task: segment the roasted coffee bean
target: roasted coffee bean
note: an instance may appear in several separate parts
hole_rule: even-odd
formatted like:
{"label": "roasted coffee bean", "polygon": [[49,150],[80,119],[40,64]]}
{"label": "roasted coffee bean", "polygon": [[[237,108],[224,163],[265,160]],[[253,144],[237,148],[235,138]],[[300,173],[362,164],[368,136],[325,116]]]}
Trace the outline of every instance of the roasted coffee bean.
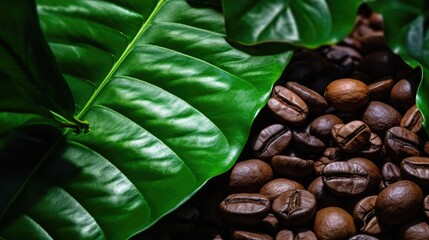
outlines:
{"label": "roasted coffee bean", "polygon": [[317,238],[315,234],[310,230],[305,228],[298,228],[294,229],[284,229],[278,232],[276,236],[275,240],[317,240]]}
{"label": "roasted coffee bean", "polygon": [[170,235],[182,236],[188,234],[197,228],[197,224],[200,219],[200,213],[198,209],[193,206],[189,204],[184,204],[170,214],[164,219],[159,227],[164,231]]}
{"label": "roasted coffee bean", "polygon": [[400,165],[401,173],[404,179],[412,180],[413,182],[417,183],[420,187],[425,188],[429,188],[429,158],[427,157],[409,157],[404,159],[403,159]]}
{"label": "roasted coffee bean", "polygon": [[252,149],[255,154],[262,159],[267,159],[265,160],[271,159],[272,156],[282,153],[288,146],[292,138],[292,131],[287,127],[281,124],[274,124],[265,128],[255,137],[253,142]]}
{"label": "roasted coffee bean", "polygon": [[380,155],[383,146],[383,142],[381,139],[377,134],[373,133],[371,133],[370,138],[368,142],[362,149],[357,152],[356,151],[356,155],[373,160],[377,159]]}
{"label": "roasted coffee bean", "polygon": [[350,196],[357,195],[364,192],[367,188],[370,182],[370,178],[368,172],[362,165],[354,163],[348,162],[334,162],[325,166],[322,171],[321,174],[324,185],[332,192],[339,195],[346,196]]}
{"label": "roasted coffee bean", "polygon": [[380,235],[385,229],[382,223],[379,222],[375,212],[375,205],[377,197],[376,195],[372,196],[369,196],[362,199],[356,204],[353,213],[353,217],[356,224],[359,230],[359,232],[372,235]]}
{"label": "roasted coffee bean", "polygon": [[310,192],[315,196],[317,204],[318,209],[321,209],[326,207],[335,206],[342,206],[343,204],[343,197],[331,193],[323,183],[322,177],[317,177],[317,178],[313,180],[310,184],[307,189]]}
{"label": "roasted coffee bean", "polygon": [[401,120],[400,125],[400,126],[405,128],[417,134],[419,134],[422,130],[423,129],[422,125],[423,121],[423,117],[416,105],[413,105],[404,115]]}
{"label": "roasted coffee bean", "polygon": [[359,158],[352,158],[346,161],[350,163],[355,163],[360,165],[364,167],[368,173],[369,181],[366,193],[375,193],[378,189],[380,182],[382,178],[379,170],[377,166],[371,161],[365,158],[361,158],[357,157]]}
{"label": "roasted coffee bean", "polygon": [[309,109],[309,114],[315,115],[319,115],[321,113],[326,109],[328,105],[326,101],[321,95],[309,88],[296,82],[294,82],[288,81],[285,86],[290,90],[299,96],[307,105]]}
{"label": "roasted coffee bean", "polygon": [[227,196],[220,204],[220,212],[223,219],[232,224],[237,225],[253,225],[258,223],[262,221],[268,214],[271,208],[271,204],[268,198],[261,194],[255,193],[237,193]]}
{"label": "roasted coffee bean", "polygon": [[282,155],[275,155],[271,161],[271,165],[274,171],[282,176],[287,177],[298,178],[307,176],[313,172],[314,168],[314,160],[307,160],[297,157],[288,156]]}
{"label": "roasted coffee bean", "polygon": [[334,141],[339,148],[343,151],[347,153],[352,153],[357,151],[364,147],[368,142],[371,135],[371,130],[364,122],[357,120],[344,124],[339,124],[335,125],[332,129],[332,136]]}
{"label": "roasted coffee bean", "polygon": [[277,117],[286,123],[292,125],[298,125],[302,123],[307,119],[308,113],[308,107],[306,103],[297,95],[290,90],[284,87],[280,86],[275,86],[273,90],[272,95],[267,104],[270,109],[274,112]]}
{"label": "roasted coffee bean", "polygon": [[329,207],[319,210],[316,214],[314,225],[314,232],[319,240],[342,240],[347,239],[351,237],[356,234],[356,228],[352,216],[344,210],[340,208],[336,207]]}
{"label": "roasted coffee bean", "polygon": [[239,162],[234,166],[230,175],[229,186],[231,192],[245,192],[249,193],[258,192],[261,187],[268,182],[273,178],[273,172],[271,166],[265,162],[261,160],[255,159],[252,159]]}
{"label": "roasted coffee bean", "polygon": [[390,96],[390,92],[394,84],[394,81],[390,78],[386,79],[382,79],[375,81],[372,83],[368,85],[369,91],[369,95],[370,101],[379,101],[384,102],[388,100]]}
{"label": "roasted coffee bean", "polygon": [[272,206],[272,210],[274,214],[281,224],[288,226],[302,226],[308,222],[314,215],[316,211],[316,200],[312,194],[308,191],[300,189],[293,190],[289,190],[283,193],[276,198],[273,202]]}
{"label": "roasted coffee bean", "polygon": [[281,226],[280,227],[280,223],[276,217],[271,213],[269,213],[268,216],[263,219],[258,225],[254,227],[255,230],[271,235],[275,235],[279,230]]}
{"label": "roasted coffee bean", "polygon": [[427,196],[424,199],[423,206],[424,210],[424,214],[426,218],[426,220],[429,220],[429,195],[425,195]]}
{"label": "roasted coffee bean", "polygon": [[300,189],[304,189],[303,185],[295,181],[283,178],[276,178],[267,183],[261,188],[259,193],[265,195],[271,202],[281,194],[289,190]]}
{"label": "roasted coffee bean", "polygon": [[368,106],[365,111],[363,115],[363,121],[370,127],[371,131],[375,133],[381,137],[384,138],[386,131],[390,128],[395,126],[399,126],[401,119],[401,114],[397,110],[390,106],[384,103],[377,101],[372,101]]}
{"label": "roasted coffee bean", "polygon": [[361,38],[361,51],[364,53],[368,53],[374,51],[384,50],[388,51],[389,49],[385,41],[383,31],[375,31],[371,33],[366,35]]}
{"label": "roasted coffee bean", "polygon": [[316,174],[320,175],[324,167],[328,164],[333,162],[335,162],[325,157],[321,157],[319,160],[314,162],[314,170],[316,173]]}
{"label": "roasted coffee bean", "polygon": [[325,148],[325,146],[324,142],[314,136],[313,136],[306,132],[302,132],[295,130],[293,130],[293,142],[294,149],[303,155],[308,156],[316,155],[320,155],[324,152]]}
{"label": "roasted coffee bean", "polygon": [[376,213],[378,218],[384,223],[388,225],[398,225],[403,223],[412,218],[416,213],[422,209],[423,197],[423,193],[419,186],[411,181],[406,180],[402,180],[388,186],[380,192],[377,198],[375,206]]}
{"label": "roasted coffee bean", "polygon": [[415,104],[415,99],[417,88],[417,84],[413,81],[406,79],[402,79],[396,83],[393,87],[390,94],[390,100],[393,106],[401,112],[405,112],[406,111]]}
{"label": "roasted coffee bean", "polygon": [[342,151],[338,148],[334,147],[328,147],[330,148],[326,148],[323,154],[323,158],[324,157],[332,161],[340,161],[344,159],[344,155]]}
{"label": "roasted coffee bean", "polygon": [[339,79],[332,82],[327,86],[325,91],[324,96],[328,103],[336,109],[340,111],[347,112],[353,112],[366,105],[369,99],[369,91],[368,86],[364,83],[358,80],[347,78],[343,79]]}
{"label": "roasted coffee bean", "polygon": [[388,76],[393,76],[398,68],[401,61],[399,57],[388,51],[378,51],[370,53],[364,57],[362,59],[357,69],[366,73],[373,79],[377,79]]}
{"label": "roasted coffee bean", "polygon": [[386,162],[382,167],[381,175],[382,175],[383,188],[388,186],[402,179],[401,175],[401,171],[400,168],[393,163],[391,162]]}
{"label": "roasted coffee bean", "polygon": [[399,229],[398,238],[398,239],[403,240],[427,240],[429,236],[429,224],[422,220],[418,219],[414,219],[411,221],[406,223]]}
{"label": "roasted coffee bean", "polygon": [[330,64],[331,68],[330,67],[330,72],[337,76],[342,76],[345,74],[350,73],[353,69],[360,61],[362,57],[359,52],[358,52],[352,48],[345,46],[341,46],[333,45],[326,47],[322,48],[322,53]]}
{"label": "roasted coffee bean", "polygon": [[233,239],[236,240],[273,240],[273,238],[269,235],[262,233],[253,232],[247,231],[234,231],[233,234]]}
{"label": "roasted coffee bean", "polygon": [[363,234],[360,234],[353,236],[348,239],[349,240],[379,240],[379,238],[369,235]]}
{"label": "roasted coffee bean", "polygon": [[393,127],[389,129],[386,133],[385,137],[384,146],[386,150],[386,154],[395,162],[399,163],[402,159],[413,156],[420,156],[419,148],[420,142],[420,138],[416,134],[405,128],[397,126],[398,127]]}
{"label": "roasted coffee bean", "polygon": [[310,134],[314,136],[323,141],[328,141],[331,137],[331,131],[333,126],[337,124],[343,124],[343,121],[338,117],[332,114],[327,114],[320,116],[313,120],[310,126]]}

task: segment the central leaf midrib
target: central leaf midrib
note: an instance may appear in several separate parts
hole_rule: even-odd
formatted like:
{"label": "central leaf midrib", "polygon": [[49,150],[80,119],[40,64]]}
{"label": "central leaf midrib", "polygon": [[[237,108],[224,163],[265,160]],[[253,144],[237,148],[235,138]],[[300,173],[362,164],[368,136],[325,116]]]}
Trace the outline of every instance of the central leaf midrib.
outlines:
{"label": "central leaf midrib", "polygon": [[157,4],[154,9],[150,15],[144,23],[133,39],[128,45],[122,54],[112,67],[112,68],[94,92],[83,108],[76,114],[76,118],[80,119],[88,110],[96,98],[113,75],[128,55],[133,49],[136,43],[148,27],[167,0],[160,0]]}

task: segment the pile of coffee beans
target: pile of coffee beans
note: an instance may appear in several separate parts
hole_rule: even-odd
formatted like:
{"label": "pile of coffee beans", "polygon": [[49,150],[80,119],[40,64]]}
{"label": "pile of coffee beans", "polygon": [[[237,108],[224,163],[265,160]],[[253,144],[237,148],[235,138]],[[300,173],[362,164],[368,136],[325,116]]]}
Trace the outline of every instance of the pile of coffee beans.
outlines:
{"label": "pile of coffee beans", "polygon": [[422,127],[423,118],[415,104],[416,91],[421,77],[420,69],[412,69],[386,47],[383,36],[383,23],[380,16],[363,7],[357,20],[355,28],[349,36],[337,45],[327,46],[314,50],[303,50],[296,52],[281,78],[274,87],[270,98],[254,124],[249,140],[238,162],[230,171],[209,183],[201,192],[164,221],[163,228],[159,227],[156,231],[170,232],[157,239],[215,239],[260,240],[319,239],[324,240],[369,239],[429,239],[429,142],[425,131]]}

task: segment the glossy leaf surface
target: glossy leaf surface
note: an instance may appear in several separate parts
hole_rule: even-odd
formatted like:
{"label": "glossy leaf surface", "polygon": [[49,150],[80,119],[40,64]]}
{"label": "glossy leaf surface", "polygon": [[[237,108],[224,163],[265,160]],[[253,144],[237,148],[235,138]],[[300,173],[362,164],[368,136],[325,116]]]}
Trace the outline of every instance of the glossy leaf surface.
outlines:
{"label": "glossy leaf surface", "polygon": [[340,41],[349,34],[353,27],[360,0],[341,1],[333,0],[304,0],[300,1],[286,0],[249,0],[233,1],[223,0],[223,5],[226,24],[226,29],[228,37],[242,44],[250,45],[267,42],[285,42],[300,47],[315,48],[321,45],[334,43]]}
{"label": "glossy leaf surface", "polygon": [[419,109],[423,115],[425,120],[423,124],[428,134],[429,132],[429,57],[429,29],[428,25],[429,15],[429,6],[427,1],[421,0],[412,1],[398,0],[389,1],[385,0],[370,2],[370,6],[376,11],[381,13],[384,17],[385,33],[385,37],[388,44],[393,51],[398,54],[412,67],[416,67],[420,66],[422,69],[422,79],[417,92],[416,103]]}
{"label": "glossy leaf surface", "polygon": [[[184,0],[138,1],[128,0],[88,1],[72,0],[68,1],[38,0],[38,9],[41,25],[76,101],[77,117],[90,121],[91,127],[89,134],[75,135],[68,131],[63,147],[56,146],[60,156],[58,162],[67,162],[78,168],[80,173],[70,182],[59,184],[50,188],[27,210],[7,226],[0,229],[0,236],[6,239],[61,239],[125,239],[145,229],[186,200],[210,178],[226,171],[232,166],[245,143],[253,120],[258,112],[265,104],[273,84],[280,75],[292,53],[265,56],[258,54],[252,55],[232,47],[225,39],[223,17],[218,11],[201,7],[192,7]],[[32,189],[37,182],[29,180],[26,190]]]}

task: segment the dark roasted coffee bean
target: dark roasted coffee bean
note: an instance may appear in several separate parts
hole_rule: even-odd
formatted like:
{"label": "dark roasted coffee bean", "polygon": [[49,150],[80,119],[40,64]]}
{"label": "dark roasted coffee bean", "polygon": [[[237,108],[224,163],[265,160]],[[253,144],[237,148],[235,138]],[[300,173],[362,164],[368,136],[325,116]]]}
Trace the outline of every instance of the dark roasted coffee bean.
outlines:
{"label": "dark roasted coffee bean", "polygon": [[314,168],[314,160],[307,160],[297,157],[288,156],[282,155],[275,155],[271,161],[271,165],[274,171],[282,176],[287,177],[298,178],[307,176],[313,172]]}
{"label": "dark roasted coffee bean", "polygon": [[347,239],[351,237],[356,234],[356,228],[354,224],[352,216],[344,210],[340,208],[336,207],[329,207],[319,210],[316,214],[314,225],[314,230],[315,234],[319,240],[342,240]]}
{"label": "dark roasted coffee bean", "polygon": [[307,105],[309,109],[309,114],[315,115],[319,115],[321,113],[326,109],[328,105],[325,99],[319,94],[311,89],[296,82],[294,82],[288,81],[285,86],[300,97]]}
{"label": "dark roasted coffee bean", "polygon": [[338,110],[344,112],[353,112],[357,110],[366,105],[369,99],[369,93],[368,86],[364,83],[358,80],[347,78],[343,79],[339,79],[332,82],[327,86],[325,91],[324,96],[328,103]]}
{"label": "dark roasted coffee bean", "polygon": [[401,119],[401,114],[397,110],[390,106],[384,103],[377,101],[372,101],[368,106],[365,111],[362,120],[368,125],[372,132],[376,133],[378,135],[382,138],[384,138],[386,131],[390,128],[395,126],[399,126]]}
{"label": "dark roasted coffee bean", "polygon": [[275,86],[273,90],[272,95],[267,104],[270,109],[274,112],[277,117],[286,123],[292,125],[298,125],[302,123],[307,119],[308,113],[308,107],[306,103],[297,95],[290,90],[284,87],[280,86]]}
{"label": "dark roasted coffee bean", "polygon": [[287,127],[283,125],[279,124],[274,124],[265,128],[255,137],[253,142],[252,149],[255,154],[262,159],[271,159],[272,156],[282,153],[288,146],[292,138],[292,131]]}
{"label": "dark roasted coffee bean", "polygon": [[340,161],[344,159],[344,155],[342,151],[338,148],[334,147],[328,147],[330,148],[326,148],[323,154],[323,158],[324,157],[332,161]]}
{"label": "dark roasted coffee bean", "polygon": [[255,193],[238,193],[227,196],[220,204],[220,212],[223,219],[232,224],[237,225],[253,225],[261,222],[268,214],[271,208],[271,204],[268,198],[261,194]]}
{"label": "dark roasted coffee bean", "polygon": [[424,210],[424,214],[426,218],[426,220],[429,220],[429,195],[425,195],[427,196],[424,199],[423,206]]}
{"label": "dark roasted coffee bean", "polygon": [[419,134],[422,130],[423,129],[422,125],[423,121],[423,117],[416,105],[413,105],[404,115],[401,120],[400,125],[400,126],[405,128],[417,134]]}
{"label": "dark roasted coffee bean", "polygon": [[334,194],[330,192],[324,184],[323,185],[322,177],[317,177],[317,178],[313,180],[310,184],[307,189],[310,192],[315,196],[317,204],[318,209],[321,209],[326,207],[335,206],[342,206],[343,204],[343,197]]}
{"label": "dark roasted coffee bean", "polygon": [[314,215],[316,211],[316,200],[312,194],[308,190],[296,189],[294,190],[289,190],[283,193],[276,198],[273,202],[272,206],[272,210],[274,214],[281,224],[288,226],[302,226],[308,222]]}
{"label": "dark roasted coffee bean", "polygon": [[362,149],[355,153],[359,156],[373,160],[377,159],[380,155],[382,149],[383,143],[383,142],[380,137],[376,134],[372,132],[370,138],[368,142]]}
{"label": "dark roasted coffee bean", "polygon": [[233,234],[233,239],[236,240],[273,240],[273,238],[269,235],[262,233],[253,232],[247,231],[234,231]]}
{"label": "dark roasted coffee bean", "polygon": [[324,152],[325,148],[325,146],[324,142],[314,136],[310,135],[309,133],[297,131],[298,130],[293,130],[293,143],[294,149],[298,151],[300,153],[305,156],[320,155]]}
{"label": "dark roasted coffee bean", "polygon": [[331,131],[333,126],[337,124],[342,124],[343,122],[340,118],[332,114],[327,114],[320,116],[313,120],[310,126],[310,134],[314,136],[323,141],[328,141],[331,137]]}
{"label": "dark roasted coffee bean", "polygon": [[370,52],[384,50],[389,51],[389,49],[385,41],[383,31],[375,31],[371,33],[366,35],[361,38],[361,51],[364,53],[368,53]]}
{"label": "dark roasted coffee bean", "polygon": [[369,235],[363,234],[359,234],[355,235],[349,238],[348,240],[379,240],[379,238]]}
{"label": "dark roasted coffee bean", "polygon": [[405,222],[414,216],[417,212],[421,210],[423,201],[423,195],[422,191],[418,185],[410,181],[406,180],[402,180],[388,186],[380,192],[377,198],[375,206],[376,213],[378,218],[384,223],[388,225],[397,225],[401,224]]}
{"label": "dark roasted coffee bean", "polygon": [[332,129],[332,136],[334,141],[339,148],[343,151],[347,153],[352,153],[357,151],[364,147],[368,142],[371,135],[371,131],[369,127],[363,122],[358,120],[356,120],[343,125],[339,124],[335,125]]}
{"label": "dark roasted coffee bean", "polygon": [[390,98],[392,105],[393,106],[401,112],[405,112],[406,111],[415,104],[415,99],[417,88],[417,84],[413,81],[405,79],[402,79],[396,83],[393,87],[390,94]]}
{"label": "dark roasted coffee bean", "polygon": [[400,165],[401,173],[404,179],[412,180],[413,181],[423,188],[429,188],[429,157],[410,157],[403,159]]}
{"label": "dark roasted coffee bean", "polygon": [[355,66],[359,63],[362,57],[359,52],[350,47],[344,46],[330,45],[332,46],[324,47],[322,49],[322,54],[324,55],[331,67],[329,72],[337,76],[342,76],[346,74],[351,72]]}
{"label": "dark roasted coffee bean", "polygon": [[273,172],[271,166],[265,162],[261,160],[255,159],[252,159],[239,162],[234,166],[230,175],[229,183],[229,187],[231,192],[245,192],[249,193],[258,192],[261,187],[268,182],[273,178]]}
{"label": "dark roasted coffee bean", "polygon": [[198,221],[200,221],[200,214],[198,209],[193,206],[189,204],[184,204],[177,209],[166,217],[162,222],[162,230],[166,232],[170,235],[187,235],[193,231],[197,228]]}
{"label": "dark roasted coffee bean", "polygon": [[362,165],[354,163],[348,162],[334,162],[329,164],[324,167],[321,174],[323,182],[328,189],[332,192],[339,195],[346,196],[350,196],[357,195],[364,192],[367,188],[370,181],[369,177],[368,172]]}
{"label": "dark roasted coffee bean", "polygon": [[379,101],[384,102],[388,100],[390,96],[390,92],[394,84],[394,81],[390,78],[386,79],[382,79],[375,81],[369,85],[368,84],[369,92],[369,97],[371,101]]}
{"label": "dark roasted coffee bean", "polygon": [[380,235],[385,229],[382,223],[379,222],[377,217],[375,213],[375,204],[377,197],[376,195],[367,197],[360,200],[355,206],[353,213],[353,217],[358,228],[359,232],[368,234],[373,235]]}
{"label": "dark roasted coffee bean", "polygon": [[280,227],[280,223],[276,217],[271,213],[269,213],[267,217],[265,217],[256,227],[255,225],[255,230],[257,230],[260,232],[262,232],[270,235],[274,235],[279,231]]}
{"label": "dark roasted coffee bean", "polygon": [[416,134],[405,128],[397,126],[391,128],[386,132],[384,144],[387,156],[389,156],[394,162],[399,163],[402,159],[413,156],[420,156],[419,148],[420,142],[420,138]]}
{"label": "dark roasted coffee bean", "polygon": [[303,185],[295,181],[289,179],[281,178],[276,178],[265,184],[260,190],[260,194],[262,194],[267,197],[271,202],[281,194],[289,190],[300,189],[304,189]]}
{"label": "dark roasted coffee bean", "polygon": [[363,57],[358,67],[358,70],[362,71],[368,74],[373,80],[388,76],[393,76],[398,68],[401,61],[399,57],[388,51],[376,51],[378,52],[373,52]]}
{"label": "dark roasted coffee bean", "polygon": [[296,228],[292,229],[284,229],[278,232],[276,236],[275,240],[317,240],[317,238],[315,234],[310,230],[305,228]]}
{"label": "dark roasted coffee bean", "polygon": [[418,219],[414,219],[411,221],[406,223],[402,226],[399,228],[398,239],[403,240],[427,240],[429,236],[429,224],[426,222],[422,220]]}
{"label": "dark roasted coffee bean", "polygon": [[402,179],[401,174],[400,168],[393,163],[391,162],[386,162],[382,167],[381,176],[382,174],[382,179],[384,187],[386,187]]}
{"label": "dark roasted coffee bean", "polygon": [[324,167],[328,164],[333,162],[335,162],[325,157],[321,157],[320,159],[314,162],[314,170],[316,173],[316,174],[320,175]]}
{"label": "dark roasted coffee bean", "polygon": [[360,165],[364,167],[368,173],[369,181],[366,193],[376,193],[378,189],[380,182],[382,179],[380,172],[377,166],[371,161],[365,158],[361,158],[357,157],[359,158],[352,158],[346,161],[350,163],[355,163]]}

